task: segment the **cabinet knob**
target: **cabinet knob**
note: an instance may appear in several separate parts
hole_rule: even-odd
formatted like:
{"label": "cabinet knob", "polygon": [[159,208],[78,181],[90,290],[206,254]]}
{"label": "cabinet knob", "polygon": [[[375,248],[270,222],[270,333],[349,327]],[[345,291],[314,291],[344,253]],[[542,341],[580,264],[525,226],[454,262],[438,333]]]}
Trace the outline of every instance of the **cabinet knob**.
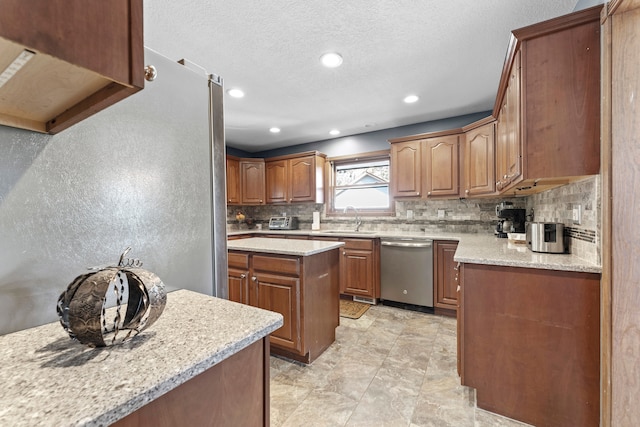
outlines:
{"label": "cabinet knob", "polygon": [[261,199],[260,198],[259,203],[263,203],[263,200]]}
{"label": "cabinet knob", "polygon": [[431,194],[431,192],[427,192],[427,195],[430,196]]}
{"label": "cabinet knob", "polygon": [[466,194],[470,193],[470,191],[468,188],[465,192]]}
{"label": "cabinet knob", "polygon": [[255,282],[257,282],[257,277],[256,276],[252,276],[251,280]]}
{"label": "cabinet knob", "polygon": [[457,287],[457,292],[461,292],[460,291],[461,288],[459,284]]}
{"label": "cabinet knob", "polygon": [[346,256],[346,252],[344,250],[342,254],[344,256]]}
{"label": "cabinet knob", "polygon": [[508,179],[508,175],[506,173],[503,177],[503,179],[506,179],[504,180]]}
{"label": "cabinet knob", "polygon": [[420,196],[420,192],[417,192],[416,195],[419,196]]}
{"label": "cabinet knob", "polygon": [[240,277],[241,279],[245,279],[246,277],[246,275],[245,274],[241,274]]}

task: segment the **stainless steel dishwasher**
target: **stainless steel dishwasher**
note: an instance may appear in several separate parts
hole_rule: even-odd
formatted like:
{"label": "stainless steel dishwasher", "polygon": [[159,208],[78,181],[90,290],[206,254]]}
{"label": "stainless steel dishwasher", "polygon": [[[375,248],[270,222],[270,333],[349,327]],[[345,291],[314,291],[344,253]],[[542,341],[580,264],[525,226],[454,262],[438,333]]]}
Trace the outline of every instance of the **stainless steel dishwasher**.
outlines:
{"label": "stainless steel dishwasher", "polygon": [[428,307],[433,307],[433,253],[432,240],[424,238],[382,238],[381,243],[381,300],[397,302]]}

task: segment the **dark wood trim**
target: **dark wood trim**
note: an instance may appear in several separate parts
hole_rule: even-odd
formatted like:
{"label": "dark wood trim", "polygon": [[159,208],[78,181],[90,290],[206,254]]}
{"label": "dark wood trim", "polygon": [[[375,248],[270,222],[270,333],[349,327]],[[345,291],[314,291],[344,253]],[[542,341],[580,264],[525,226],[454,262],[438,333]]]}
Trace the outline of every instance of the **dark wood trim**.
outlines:
{"label": "dark wood trim", "polygon": [[358,161],[362,159],[369,159],[374,160],[377,158],[381,159],[390,157],[390,150],[380,150],[368,152],[349,155],[329,157],[327,159],[328,162],[337,162]]}
{"label": "dark wood trim", "polygon": [[600,18],[600,13],[604,5],[597,5],[592,7],[545,21],[521,28],[513,31],[514,36],[520,41],[524,41],[569,28],[587,23]]}
{"label": "dark wood trim", "polygon": [[602,269],[600,295],[600,314],[601,318],[600,331],[601,342],[600,351],[600,427],[610,427],[612,422],[611,368],[612,356],[612,257],[612,205],[611,201],[612,187],[611,177],[612,115],[612,19],[606,19],[607,10],[603,7],[602,12],[601,45],[601,168],[601,249]]}
{"label": "dark wood trim", "polygon": [[492,116],[488,116],[484,118],[470,124],[462,127],[462,131],[466,133],[467,132],[490,123],[495,122],[495,118]]}
{"label": "dark wood trim", "polygon": [[305,151],[307,152],[302,152],[291,154],[273,157],[264,158],[265,162],[272,161],[286,160],[291,159],[308,156],[317,156],[321,157],[326,158],[326,154],[322,153],[318,151]]}
{"label": "dark wood trim", "polygon": [[449,129],[445,130],[426,133],[413,135],[402,137],[390,139],[388,141],[390,144],[430,138],[437,137],[459,134],[463,133],[463,128],[455,128],[453,129]]}

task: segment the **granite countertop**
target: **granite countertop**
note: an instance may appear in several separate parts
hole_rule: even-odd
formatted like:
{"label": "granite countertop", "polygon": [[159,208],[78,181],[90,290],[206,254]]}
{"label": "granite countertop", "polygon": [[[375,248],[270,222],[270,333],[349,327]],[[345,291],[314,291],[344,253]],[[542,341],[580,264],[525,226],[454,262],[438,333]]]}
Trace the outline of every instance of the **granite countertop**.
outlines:
{"label": "granite countertop", "polygon": [[339,242],[308,240],[284,239],[262,238],[254,237],[243,239],[228,241],[227,246],[229,250],[234,250],[255,252],[279,254],[299,256],[308,256],[345,246],[343,242]]}
{"label": "granite countertop", "polygon": [[[582,259],[572,254],[549,254],[532,252],[526,245],[509,243],[508,239],[498,238],[491,234],[433,232],[377,231],[357,232],[346,230],[337,234],[335,230],[328,231],[324,230],[315,231],[309,230],[280,231],[267,231],[247,230],[227,233],[231,235],[254,234],[286,234],[319,236],[374,238],[397,238],[401,237],[418,238],[427,238],[435,240],[451,240],[459,242],[454,258],[455,261],[467,263],[519,267],[578,272],[601,273],[601,266]],[[252,239],[229,240],[229,246],[237,244],[243,241]],[[286,239],[286,246],[293,242],[302,240]],[[270,239],[275,242],[281,239]]]}
{"label": "granite countertop", "polygon": [[117,346],[93,349],[71,340],[58,322],[0,336],[0,426],[103,426],[113,423],[274,331],[284,323],[280,314],[185,290],[168,293],[165,310],[156,323],[126,343]]}

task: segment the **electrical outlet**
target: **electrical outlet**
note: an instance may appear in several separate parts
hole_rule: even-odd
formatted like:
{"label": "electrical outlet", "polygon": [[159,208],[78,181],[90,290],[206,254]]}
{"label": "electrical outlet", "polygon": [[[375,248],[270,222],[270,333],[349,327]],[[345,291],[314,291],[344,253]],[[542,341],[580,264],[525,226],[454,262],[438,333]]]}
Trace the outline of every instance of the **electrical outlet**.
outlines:
{"label": "electrical outlet", "polygon": [[580,224],[581,222],[581,218],[582,212],[581,205],[577,204],[579,205],[574,205],[572,212],[572,219],[574,224]]}
{"label": "electrical outlet", "polygon": [[414,214],[413,210],[407,210],[406,212],[406,216],[407,220],[411,220],[414,219]]}
{"label": "electrical outlet", "polygon": [[443,209],[438,209],[437,213],[437,217],[440,219],[446,218],[445,217],[446,211]]}

